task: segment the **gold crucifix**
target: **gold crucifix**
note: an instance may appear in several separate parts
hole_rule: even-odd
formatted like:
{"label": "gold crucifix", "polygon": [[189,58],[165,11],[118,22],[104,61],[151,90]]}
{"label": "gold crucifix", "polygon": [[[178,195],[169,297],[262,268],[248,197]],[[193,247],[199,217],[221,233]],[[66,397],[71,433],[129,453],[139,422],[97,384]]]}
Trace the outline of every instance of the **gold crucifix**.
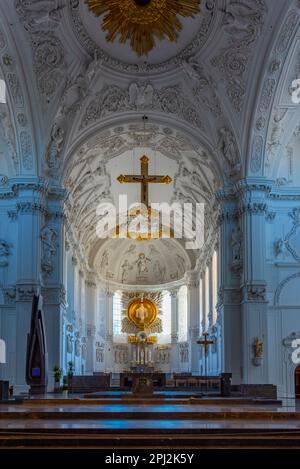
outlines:
{"label": "gold crucifix", "polygon": [[141,184],[141,203],[145,205],[148,209],[149,205],[149,184],[155,183],[158,184],[169,184],[172,182],[172,178],[169,176],[161,176],[149,175],[149,158],[145,155],[140,159],[141,163],[141,175],[121,175],[116,179],[121,183],[137,183]]}
{"label": "gold crucifix", "polygon": [[197,344],[204,346],[205,356],[208,354],[208,348],[209,346],[214,344],[215,342],[214,340],[210,339],[208,339],[209,334],[207,332],[203,334],[203,339],[200,338],[197,342]]}

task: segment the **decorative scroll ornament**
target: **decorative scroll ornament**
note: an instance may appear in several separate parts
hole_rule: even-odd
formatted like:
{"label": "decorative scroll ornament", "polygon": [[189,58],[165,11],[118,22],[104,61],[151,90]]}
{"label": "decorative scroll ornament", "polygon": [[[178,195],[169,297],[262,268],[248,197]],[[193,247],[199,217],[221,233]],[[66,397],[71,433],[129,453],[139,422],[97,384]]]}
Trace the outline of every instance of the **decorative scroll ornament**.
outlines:
{"label": "decorative scroll ornament", "polygon": [[102,23],[102,29],[108,33],[106,38],[109,42],[113,42],[120,34],[120,43],[125,44],[129,39],[131,44],[132,49],[140,56],[147,54],[155,47],[154,36],[160,40],[167,38],[170,42],[176,42],[178,34],[182,27],[181,23],[177,16],[189,17],[193,17],[200,12],[200,0],[125,0],[121,1],[117,0],[85,0],[90,10],[98,17],[106,13]]}

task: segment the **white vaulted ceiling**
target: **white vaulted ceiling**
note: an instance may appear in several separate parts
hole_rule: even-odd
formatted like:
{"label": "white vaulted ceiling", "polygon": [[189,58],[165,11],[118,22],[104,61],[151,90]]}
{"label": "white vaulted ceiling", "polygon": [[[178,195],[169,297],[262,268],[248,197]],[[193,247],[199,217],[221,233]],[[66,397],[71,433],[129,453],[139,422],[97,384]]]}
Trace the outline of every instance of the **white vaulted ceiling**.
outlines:
{"label": "white vaulted ceiling", "polygon": [[[5,78],[8,88],[8,107],[5,112],[5,119],[9,119],[10,134],[4,135],[0,128],[0,149],[14,163],[2,165],[3,177],[17,174],[43,176],[52,184],[65,186],[69,194],[66,202],[67,230],[72,241],[90,267],[106,278],[99,266],[106,249],[119,253],[118,260],[112,255],[115,266],[114,279],[120,281],[121,266],[127,260],[121,255],[122,245],[113,248],[98,241],[95,231],[97,205],[104,201],[115,201],[118,195],[118,186],[115,181],[117,173],[138,171],[140,153],[150,154],[152,170],[158,173],[170,172],[175,182],[167,188],[155,187],[150,197],[172,201],[207,202],[206,245],[204,251],[209,254],[216,240],[213,235],[216,217],[214,195],[216,189],[247,175],[278,178],[283,173],[282,183],[289,177],[289,154],[293,153],[294,168],[298,168],[298,113],[289,101],[290,80],[299,73],[299,2],[295,0],[201,0],[201,13],[194,18],[181,18],[183,26],[176,43],[158,42],[148,56],[138,57],[128,44],[108,43],[100,26],[101,18],[97,18],[89,11],[83,0],[1,0],[0,8],[0,76]],[[159,251],[162,266],[155,271],[163,271],[167,282],[176,269],[171,260],[166,264],[163,244]],[[194,268],[195,261],[177,245],[175,251],[186,260],[186,269]],[[138,188],[128,188],[128,194],[133,198],[138,195]],[[148,118],[145,132],[141,118],[146,114]],[[135,283],[133,267],[127,281]],[[155,280],[149,275],[149,284]],[[110,263],[108,272],[114,269]]]}
{"label": "white vaulted ceiling", "polygon": [[[147,123],[145,127],[143,122],[114,127],[96,135],[81,145],[65,167],[65,181],[69,194],[66,206],[68,221],[78,240],[85,250],[84,257],[89,259],[89,267],[95,270],[102,279],[123,283],[135,283],[136,277],[137,259],[133,259],[128,252],[131,245],[136,245],[133,252],[135,256],[143,252],[147,258],[155,251],[157,255],[155,259],[151,256],[151,265],[147,274],[140,282],[149,284],[166,283],[182,279],[186,271],[195,266],[196,259],[193,253],[185,253],[184,244],[170,240],[170,250],[166,241],[153,241],[154,249],[150,242],[142,242],[110,240],[100,243],[95,229],[100,218],[96,216],[97,207],[104,202],[112,202],[118,209],[118,196],[124,194],[128,195],[128,205],[140,201],[140,185],[122,185],[116,181],[119,174],[140,174],[140,159],[145,153],[149,158],[149,170],[151,174],[169,175],[174,181],[169,185],[154,185],[149,189],[150,202],[157,203],[178,201],[183,202],[212,202],[214,192],[218,186],[221,175],[217,173],[204,149],[196,146],[194,142],[186,138],[179,132],[169,127]],[[128,274],[125,281],[123,271],[128,262]],[[103,264],[103,256],[110,261]]]}

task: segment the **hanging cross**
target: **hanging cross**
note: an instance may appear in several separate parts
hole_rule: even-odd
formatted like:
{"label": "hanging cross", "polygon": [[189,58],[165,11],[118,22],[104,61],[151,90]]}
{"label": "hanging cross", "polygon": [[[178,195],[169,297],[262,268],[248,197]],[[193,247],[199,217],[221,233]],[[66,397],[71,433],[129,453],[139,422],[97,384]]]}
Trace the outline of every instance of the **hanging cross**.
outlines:
{"label": "hanging cross", "polygon": [[208,350],[209,346],[214,344],[215,343],[214,340],[210,339],[209,341],[208,337],[209,335],[207,332],[203,334],[203,339],[200,338],[197,342],[197,344],[204,346],[205,356],[208,354]]}
{"label": "hanging cross", "polygon": [[149,175],[149,158],[145,155],[140,159],[141,163],[141,175],[121,175],[116,179],[121,183],[137,183],[141,184],[141,204],[144,204],[148,209],[149,205],[149,184],[169,184],[172,182],[172,178],[169,176],[161,176]]}

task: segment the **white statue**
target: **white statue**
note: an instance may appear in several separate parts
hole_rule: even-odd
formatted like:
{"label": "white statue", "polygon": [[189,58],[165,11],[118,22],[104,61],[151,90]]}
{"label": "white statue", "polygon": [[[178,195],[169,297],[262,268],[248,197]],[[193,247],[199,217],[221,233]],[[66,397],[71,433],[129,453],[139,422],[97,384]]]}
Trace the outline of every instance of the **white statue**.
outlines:
{"label": "white statue", "polygon": [[61,151],[64,141],[65,133],[64,129],[55,122],[52,129],[50,141],[47,152],[46,158],[48,165],[49,169],[59,169],[60,165],[60,157]]}
{"label": "white statue", "polygon": [[125,283],[128,279],[129,270],[133,269],[132,268],[128,260],[129,259],[125,259],[121,267],[122,269],[122,280],[121,278],[122,283]]}
{"label": "white statue", "polygon": [[142,298],[140,306],[136,309],[135,315],[137,319],[138,319],[143,323],[147,317],[148,316],[148,312],[143,303],[143,299]]}
{"label": "white statue", "polygon": [[25,27],[30,31],[34,32],[34,30],[52,30],[56,28],[59,24],[61,20],[62,16],[62,11],[65,7],[65,5],[59,6],[57,0],[19,0],[16,6],[17,11],[24,17]]}
{"label": "white statue", "polygon": [[136,262],[138,269],[139,276],[140,275],[147,273],[148,273],[148,269],[147,264],[152,261],[151,260],[147,258],[145,254],[144,253],[140,253],[137,261]]}
{"label": "white statue", "polygon": [[57,233],[55,229],[46,225],[41,231],[42,249],[43,252],[42,257],[42,267],[43,271],[50,273],[53,269],[52,258],[56,252],[56,245]]}
{"label": "white statue", "polygon": [[86,71],[85,76],[87,80],[88,84],[90,84],[95,76],[99,68],[99,67],[102,63],[102,61],[98,56],[97,50],[95,50],[94,57],[94,58],[88,65]]}
{"label": "white statue", "polygon": [[[244,42],[246,45],[254,41],[257,36],[261,26],[262,18],[263,3],[259,0],[248,0],[236,1],[232,0],[226,7],[224,14],[223,23],[225,31],[232,35],[234,32],[235,41]],[[261,9],[259,9],[259,3],[261,3]]]}
{"label": "white statue", "polygon": [[231,241],[232,251],[233,261],[240,261],[241,259],[242,238],[242,234],[240,228],[234,228],[232,232]]}
{"label": "white statue", "polygon": [[222,153],[226,161],[231,168],[237,165],[239,161],[238,151],[235,139],[232,131],[224,127],[219,130],[219,139],[218,148]]}
{"label": "white statue", "polygon": [[143,85],[139,85],[136,83],[132,83],[129,87],[129,102],[132,107],[141,108],[147,108],[152,107],[153,103],[153,99],[154,91],[153,87],[151,84]]}
{"label": "white statue", "polygon": [[10,248],[9,244],[5,241],[6,240],[0,239],[0,267],[4,267],[8,265],[8,257],[10,254]]}

